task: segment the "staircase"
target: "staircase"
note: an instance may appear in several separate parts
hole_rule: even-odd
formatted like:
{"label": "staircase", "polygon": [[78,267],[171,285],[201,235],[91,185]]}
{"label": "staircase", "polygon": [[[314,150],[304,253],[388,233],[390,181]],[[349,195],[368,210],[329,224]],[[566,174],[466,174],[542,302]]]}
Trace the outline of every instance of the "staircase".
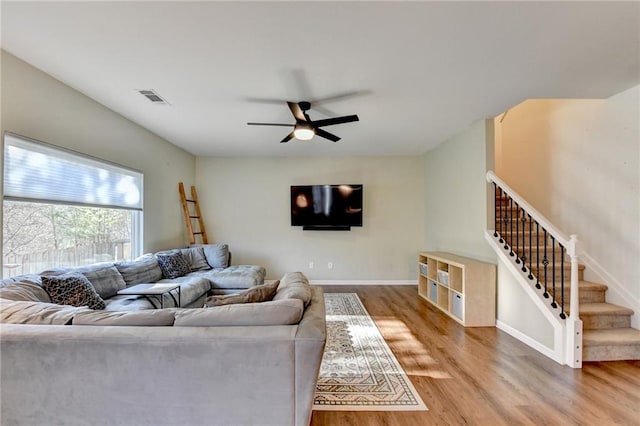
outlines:
{"label": "staircase", "polygon": [[[496,186],[495,209],[495,231],[493,235],[512,260],[527,275],[531,283],[548,299],[551,306],[559,308],[561,318],[565,318],[570,314],[571,270],[571,261],[564,247],[548,232],[537,223],[532,214],[523,207],[523,201],[519,204],[499,186]],[[579,294],[578,305],[579,318],[582,322],[582,361],[640,360],[640,331],[630,327],[633,310],[606,302],[607,285],[584,280],[585,265],[580,264],[577,269]]]}

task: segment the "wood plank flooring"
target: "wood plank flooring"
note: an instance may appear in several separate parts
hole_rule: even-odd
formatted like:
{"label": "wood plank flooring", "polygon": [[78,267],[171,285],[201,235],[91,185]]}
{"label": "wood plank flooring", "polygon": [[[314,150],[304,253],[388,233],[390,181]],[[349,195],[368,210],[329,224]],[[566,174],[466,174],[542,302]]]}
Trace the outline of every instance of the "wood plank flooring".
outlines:
{"label": "wood plank flooring", "polygon": [[383,425],[419,426],[438,425],[640,425],[640,361],[584,363],[582,370],[562,366],[494,327],[464,328],[417,296],[417,286],[323,286],[325,292],[357,293],[387,342],[429,409],[425,412],[347,412],[313,411],[312,426],[364,425],[368,426]]}

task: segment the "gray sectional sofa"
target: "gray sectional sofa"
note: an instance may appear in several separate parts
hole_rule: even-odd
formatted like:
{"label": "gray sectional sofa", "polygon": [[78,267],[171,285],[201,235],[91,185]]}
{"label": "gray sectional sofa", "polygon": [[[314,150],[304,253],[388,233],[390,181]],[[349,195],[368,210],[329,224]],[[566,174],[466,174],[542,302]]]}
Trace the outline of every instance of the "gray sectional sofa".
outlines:
{"label": "gray sectional sofa", "polygon": [[[180,307],[203,307],[206,296],[210,294],[218,294],[235,293],[264,283],[266,272],[264,267],[253,265],[230,265],[230,252],[227,244],[208,244],[147,254],[133,261],[94,264],[86,266],[69,268],[53,268],[38,274],[32,274],[13,277],[0,281],[0,287],[17,282],[29,282],[42,287],[42,276],[53,277],[71,273],[80,273],[86,277],[105,304],[105,309],[112,311],[125,311],[149,309],[159,306],[158,297],[147,297],[136,295],[117,295],[117,291],[142,283],[158,283],[167,284],[174,283],[180,285]],[[167,269],[162,267],[158,260],[163,257],[170,257],[178,253],[188,264],[188,269],[176,274],[167,274]],[[175,306],[178,299],[178,289],[163,296],[166,306]],[[45,301],[52,302],[44,295]]]}
{"label": "gray sectional sofa", "polygon": [[[228,267],[220,270],[204,269],[171,280],[182,284],[182,306],[155,310],[146,299],[117,296],[105,297],[105,309],[99,310],[51,303],[51,298],[34,276],[3,280],[0,291],[0,424],[15,425],[276,425],[309,425],[313,398],[326,337],[324,300],[321,288],[310,286],[302,273],[289,273],[282,277],[272,300],[259,303],[236,304],[202,308],[203,297],[213,289],[226,294],[240,286],[250,287],[264,280],[263,269],[236,269],[237,275]],[[132,263],[110,265],[85,271],[99,293],[113,292],[112,267],[119,272],[126,285],[149,281],[153,269],[148,257],[143,257],[136,268]],[[64,276],[68,271],[47,271],[54,276]],[[211,256],[221,250],[209,247]]]}

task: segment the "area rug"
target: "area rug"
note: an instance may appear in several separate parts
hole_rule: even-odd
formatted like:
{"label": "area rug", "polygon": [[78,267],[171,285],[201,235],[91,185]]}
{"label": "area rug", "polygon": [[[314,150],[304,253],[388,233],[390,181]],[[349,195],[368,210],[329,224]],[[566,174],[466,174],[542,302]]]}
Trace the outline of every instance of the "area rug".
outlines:
{"label": "area rug", "polygon": [[402,368],[386,343],[372,319],[355,293],[325,293],[327,332],[327,339],[314,400],[313,410],[372,411],[395,411],[428,410]]}

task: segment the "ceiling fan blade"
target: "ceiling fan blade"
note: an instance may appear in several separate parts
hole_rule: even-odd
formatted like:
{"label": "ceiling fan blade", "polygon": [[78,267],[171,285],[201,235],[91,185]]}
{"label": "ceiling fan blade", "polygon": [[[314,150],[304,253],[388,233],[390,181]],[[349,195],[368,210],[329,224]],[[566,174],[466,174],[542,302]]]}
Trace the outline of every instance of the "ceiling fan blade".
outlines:
{"label": "ceiling fan blade", "polygon": [[350,116],[345,116],[326,119],[320,120],[313,122],[315,127],[320,127],[333,125],[351,122],[359,121],[358,115],[348,115]]}
{"label": "ceiling fan blade", "polygon": [[318,128],[316,128],[315,132],[317,136],[319,136],[332,141],[332,142],[336,142],[340,140],[341,138],[337,136]]}
{"label": "ceiling fan blade", "polygon": [[354,97],[367,95],[373,92],[370,90],[361,90],[357,91],[350,91],[336,94],[320,98],[310,101],[311,105],[315,107],[316,105],[324,103],[328,103],[333,102],[344,99]]}
{"label": "ceiling fan blade", "polygon": [[248,97],[250,98],[245,98],[246,101],[254,103],[275,104],[280,104],[287,102],[287,101],[283,99],[267,98],[256,98]]}
{"label": "ceiling fan blade", "polygon": [[248,122],[247,125],[252,125],[271,126],[284,126],[291,127],[295,125],[293,124],[275,123],[266,123],[252,122]]}
{"label": "ceiling fan blade", "polygon": [[280,143],[286,143],[293,138],[294,138],[294,133],[293,131],[289,133]]}
{"label": "ceiling fan blade", "polygon": [[305,116],[302,110],[298,104],[298,103],[291,102],[287,101],[287,104],[293,115],[298,121],[307,121]]}

